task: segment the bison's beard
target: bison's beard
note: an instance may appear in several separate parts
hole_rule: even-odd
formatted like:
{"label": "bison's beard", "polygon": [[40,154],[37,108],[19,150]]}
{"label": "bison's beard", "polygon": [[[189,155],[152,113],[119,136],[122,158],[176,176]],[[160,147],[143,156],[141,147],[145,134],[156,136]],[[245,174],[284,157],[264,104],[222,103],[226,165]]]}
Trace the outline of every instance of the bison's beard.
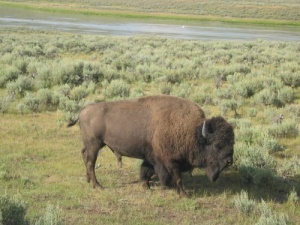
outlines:
{"label": "bison's beard", "polygon": [[206,172],[208,177],[211,182],[215,182],[218,178],[220,174],[220,171],[218,166],[213,166],[215,167],[207,167],[207,168]]}

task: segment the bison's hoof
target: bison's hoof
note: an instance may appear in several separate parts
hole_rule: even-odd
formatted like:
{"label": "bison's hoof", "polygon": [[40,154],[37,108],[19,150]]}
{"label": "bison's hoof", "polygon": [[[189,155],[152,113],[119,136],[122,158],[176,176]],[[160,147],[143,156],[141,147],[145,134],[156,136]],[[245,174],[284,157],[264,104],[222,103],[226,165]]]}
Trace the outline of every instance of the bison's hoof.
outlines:
{"label": "bison's hoof", "polygon": [[149,182],[144,182],[142,185],[143,188],[146,189],[150,189],[150,185]]}
{"label": "bison's hoof", "polygon": [[185,191],[181,191],[179,194],[179,197],[182,198],[187,198],[188,196],[186,192]]}
{"label": "bison's hoof", "polygon": [[94,185],[93,186],[94,189],[101,190],[105,188],[102,186],[103,185],[98,184]]}

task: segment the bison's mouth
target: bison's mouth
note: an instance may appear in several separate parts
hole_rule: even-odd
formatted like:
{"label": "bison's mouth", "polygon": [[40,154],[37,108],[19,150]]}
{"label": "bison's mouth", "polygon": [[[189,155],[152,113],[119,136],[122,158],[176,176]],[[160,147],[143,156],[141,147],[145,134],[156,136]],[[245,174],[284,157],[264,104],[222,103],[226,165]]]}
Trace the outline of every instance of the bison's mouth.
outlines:
{"label": "bison's mouth", "polygon": [[215,182],[218,178],[220,174],[220,171],[218,167],[217,168],[213,168],[207,169],[207,175],[209,179],[211,182]]}

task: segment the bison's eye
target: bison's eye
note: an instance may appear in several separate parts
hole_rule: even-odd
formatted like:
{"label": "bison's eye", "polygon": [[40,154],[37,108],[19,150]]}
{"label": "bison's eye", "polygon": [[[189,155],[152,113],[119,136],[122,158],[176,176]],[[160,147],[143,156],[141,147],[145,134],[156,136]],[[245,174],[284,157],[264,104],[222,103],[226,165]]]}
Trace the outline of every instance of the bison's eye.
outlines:
{"label": "bison's eye", "polygon": [[233,160],[231,159],[227,159],[226,162],[227,166],[229,166],[233,164]]}

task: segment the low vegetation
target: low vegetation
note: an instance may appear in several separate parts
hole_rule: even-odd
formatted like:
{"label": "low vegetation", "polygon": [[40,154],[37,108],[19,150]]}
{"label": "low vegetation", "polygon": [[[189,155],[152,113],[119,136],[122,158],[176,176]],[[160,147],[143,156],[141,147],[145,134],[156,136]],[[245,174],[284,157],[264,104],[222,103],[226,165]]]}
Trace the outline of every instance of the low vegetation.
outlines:
{"label": "low vegetation", "polygon": [[[119,37],[88,35],[79,35],[23,29],[6,29],[0,31],[0,124],[0,154],[0,202],[8,201],[17,206],[24,223],[48,224],[44,221],[58,221],[54,224],[191,224],[296,224],[300,219],[299,195],[300,191],[300,141],[299,137],[300,107],[300,42],[234,41],[208,41],[176,40],[151,36]],[[187,173],[184,177],[189,199],[179,199],[174,190],[161,190],[157,180],[152,181],[151,190],[144,190],[138,182],[140,160],[124,158],[123,169],[118,168],[115,156],[107,148],[99,154],[97,165],[100,181],[107,188],[102,191],[92,190],[85,180],[85,171],[80,152],[82,146],[78,126],[68,129],[64,126],[68,120],[76,115],[81,107],[87,103],[137,97],[154,94],[167,94],[190,99],[202,106],[208,117],[222,115],[234,126],[236,137],[234,165],[222,175],[218,183],[210,184],[203,170],[194,170],[192,177]],[[0,204],[0,220],[4,224],[6,208]]]}

